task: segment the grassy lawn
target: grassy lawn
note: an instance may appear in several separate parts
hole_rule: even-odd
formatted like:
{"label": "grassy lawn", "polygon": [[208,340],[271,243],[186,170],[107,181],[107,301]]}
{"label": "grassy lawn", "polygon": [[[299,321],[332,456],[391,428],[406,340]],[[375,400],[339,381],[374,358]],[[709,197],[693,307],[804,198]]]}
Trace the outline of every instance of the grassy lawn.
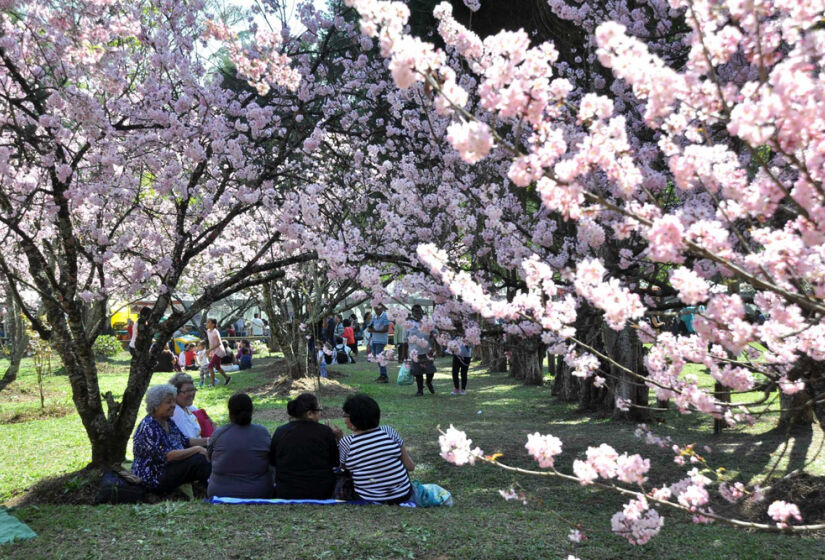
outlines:
{"label": "grassy lawn", "polygon": [[[39,539],[0,547],[0,558],[209,558],[414,558],[438,560],[456,558],[565,558],[572,553],[584,560],[625,558],[678,559],[823,559],[821,536],[791,537],[747,532],[720,526],[696,526],[686,517],[663,510],[665,529],[647,545],[635,548],[610,532],[610,517],[622,507],[619,497],[547,478],[524,478],[489,466],[455,467],[439,458],[436,427],[452,424],[465,431],[486,453],[501,452],[506,463],[527,468],[538,468],[523,448],[528,432],[552,433],[564,441],[564,452],[558,462],[561,470],[569,471],[574,458],[583,454],[587,446],[607,441],[620,451],[639,452],[652,459],[651,483],[675,480],[683,470],[676,466],[669,451],[647,446],[632,435],[636,426],[578,414],[574,407],[551,399],[548,388],[522,387],[503,374],[488,374],[474,364],[466,397],[450,397],[449,361],[443,360],[435,380],[437,395],[413,398],[414,388],[373,384],[378,367],[365,363],[331,367],[345,375],[340,381],[371,394],[382,406],[382,423],[393,425],[404,438],[417,467],[414,477],[424,482],[437,482],[454,493],[455,507],[413,511],[395,507],[219,506],[181,502],[128,506],[24,506],[13,511],[40,535]],[[31,368],[25,365],[19,380],[0,397],[0,502],[10,499],[41,478],[76,471],[90,459],[81,423],[72,412],[67,378],[58,376],[46,378],[46,413],[39,413],[39,397]],[[713,467],[725,467],[747,481],[762,476],[777,462],[779,475],[812,462],[807,470],[822,475],[825,463],[816,457],[822,439],[818,428],[796,434],[781,460],[777,452],[784,438],[767,419],[750,428],[735,428],[713,437],[709,419],[669,412],[653,429],[658,435],[669,435],[677,442],[712,446],[708,458]],[[225,401],[234,391],[258,387],[274,378],[265,368],[235,374],[231,387],[200,390],[195,402],[220,423],[226,421]],[[103,363],[101,387],[118,395],[124,385],[128,354]],[[497,491],[518,483],[529,497],[527,504],[503,501]],[[589,540],[573,545],[567,538],[569,527],[561,518],[581,523]],[[285,397],[257,397],[256,412],[285,408]],[[344,397],[325,397],[323,407],[340,407]],[[257,420],[272,431],[280,423],[273,420]],[[164,381],[168,374],[158,374],[156,382]]]}

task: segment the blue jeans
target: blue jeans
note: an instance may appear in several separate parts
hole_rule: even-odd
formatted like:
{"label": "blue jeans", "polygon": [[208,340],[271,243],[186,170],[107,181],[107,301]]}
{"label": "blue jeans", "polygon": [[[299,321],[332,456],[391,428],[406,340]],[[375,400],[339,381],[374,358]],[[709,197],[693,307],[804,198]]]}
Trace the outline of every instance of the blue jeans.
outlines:
{"label": "blue jeans", "polygon": [[[377,343],[373,342],[371,345],[371,353],[375,356],[381,353],[384,349],[386,345],[385,343]],[[385,366],[379,364],[380,377],[387,377],[387,370]]]}

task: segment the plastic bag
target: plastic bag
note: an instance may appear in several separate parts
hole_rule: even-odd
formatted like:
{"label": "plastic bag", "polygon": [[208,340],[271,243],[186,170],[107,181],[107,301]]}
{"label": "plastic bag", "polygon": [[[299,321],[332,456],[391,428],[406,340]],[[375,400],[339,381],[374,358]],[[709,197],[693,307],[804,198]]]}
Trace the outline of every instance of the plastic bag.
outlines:
{"label": "plastic bag", "polygon": [[415,480],[411,482],[413,488],[415,501],[417,506],[422,508],[443,506],[452,507],[453,503],[453,499],[450,492],[436,484],[423,484]]}
{"label": "plastic bag", "polygon": [[409,385],[414,383],[414,379],[406,362],[400,366],[398,374],[397,383],[399,385]]}

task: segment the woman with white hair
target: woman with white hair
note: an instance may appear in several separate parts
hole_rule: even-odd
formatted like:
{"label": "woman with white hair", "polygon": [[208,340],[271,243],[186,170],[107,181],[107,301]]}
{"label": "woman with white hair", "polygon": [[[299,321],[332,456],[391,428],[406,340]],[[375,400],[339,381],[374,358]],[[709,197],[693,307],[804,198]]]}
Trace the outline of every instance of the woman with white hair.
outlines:
{"label": "woman with white hair", "polygon": [[172,419],[175,410],[177,390],[174,386],[167,384],[150,387],[145,396],[147,416],[139,423],[133,439],[134,462],[131,471],[142,479],[144,486],[151,491],[161,494],[168,493],[182,484],[197,481],[206,484],[211,472],[211,466],[208,461],[206,448],[200,445],[193,445],[194,441],[184,435]]}
{"label": "woman with white hair", "polygon": [[216,426],[206,412],[194,406],[193,402],[197,391],[192,377],[185,373],[177,373],[169,379],[168,384],[173,386],[177,389],[175,410],[172,419],[183,434],[190,439],[190,443],[203,446],[208,448],[208,437],[212,435]]}

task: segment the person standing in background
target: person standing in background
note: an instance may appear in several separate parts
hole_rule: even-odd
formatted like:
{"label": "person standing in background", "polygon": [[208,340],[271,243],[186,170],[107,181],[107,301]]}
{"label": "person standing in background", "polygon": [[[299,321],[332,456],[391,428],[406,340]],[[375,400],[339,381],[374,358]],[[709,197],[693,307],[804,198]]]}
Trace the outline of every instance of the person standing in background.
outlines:
{"label": "person standing in background", "polygon": [[251,335],[256,337],[264,335],[264,323],[259,314],[255,313],[253,318],[250,322],[249,326],[251,330]]}
{"label": "person standing in background", "polygon": [[223,346],[219,331],[217,329],[217,321],[212,317],[207,320],[207,335],[208,343],[207,356],[209,359],[208,372],[210,376],[211,384],[215,385],[215,369],[223,376],[226,386],[230,383],[230,378],[221,367],[221,358],[226,354]]}
{"label": "person standing in background", "polygon": [[403,363],[408,358],[408,343],[405,337],[405,329],[403,325],[404,321],[396,321],[393,334],[394,338],[394,342],[397,349],[397,359],[399,363]]}
{"label": "person standing in background", "polygon": [[[375,316],[367,330],[371,334],[370,345],[370,352],[377,358],[383,351],[388,342],[388,334],[390,322],[386,313],[386,309],[383,304],[378,303],[374,306]],[[379,376],[375,381],[379,383],[388,383],[388,378],[386,365],[381,365],[379,360]]]}

